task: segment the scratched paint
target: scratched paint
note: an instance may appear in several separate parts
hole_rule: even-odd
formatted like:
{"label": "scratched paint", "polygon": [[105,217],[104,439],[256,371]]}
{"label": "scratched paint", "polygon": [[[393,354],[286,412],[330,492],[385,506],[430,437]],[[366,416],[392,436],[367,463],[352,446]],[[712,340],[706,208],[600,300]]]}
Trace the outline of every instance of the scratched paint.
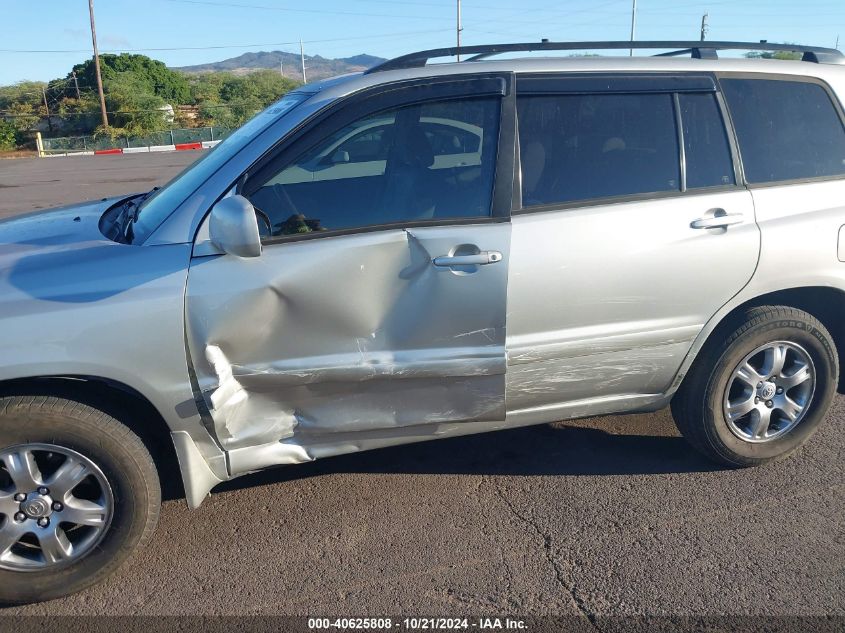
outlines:
{"label": "scratched paint", "polygon": [[623,394],[660,394],[667,388],[689,347],[689,342],[677,342],[670,344],[641,348],[633,348],[610,352],[598,351],[590,355],[563,357],[548,359],[543,350],[538,350],[532,355],[530,350],[524,350],[520,357],[523,361],[529,357],[543,360],[510,365],[508,370],[507,395],[509,408],[533,407],[578,400]]}

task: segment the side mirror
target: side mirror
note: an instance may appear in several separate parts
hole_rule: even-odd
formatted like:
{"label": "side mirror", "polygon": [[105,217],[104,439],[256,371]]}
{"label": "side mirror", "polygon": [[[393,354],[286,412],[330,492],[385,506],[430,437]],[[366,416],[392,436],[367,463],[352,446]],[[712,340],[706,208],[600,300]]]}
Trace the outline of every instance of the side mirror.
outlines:
{"label": "side mirror", "polygon": [[209,233],[211,242],[225,253],[235,255],[243,258],[260,256],[261,252],[261,244],[258,225],[254,208],[248,200],[240,195],[232,195],[221,200],[215,204],[211,211],[209,226]]}

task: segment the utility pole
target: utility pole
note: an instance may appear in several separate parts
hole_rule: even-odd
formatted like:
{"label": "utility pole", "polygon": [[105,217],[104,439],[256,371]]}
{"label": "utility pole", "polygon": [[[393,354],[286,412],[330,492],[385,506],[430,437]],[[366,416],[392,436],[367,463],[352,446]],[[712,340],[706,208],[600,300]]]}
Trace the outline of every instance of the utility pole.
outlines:
{"label": "utility pole", "polygon": [[79,88],[77,75],[76,75],[75,71],[72,71],[72,75],[75,87],[76,96],[77,100],[81,99],[80,89]]}
{"label": "utility pole", "polygon": [[459,63],[461,59],[460,52],[461,43],[462,21],[461,0],[457,0],[457,16],[456,25],[457,47],[457,60]]}
{"label": "utility pole", "polygon": [[302,75],[303,77],[303,84],[307,84],[306,70],[303,43],[302,39],[300,39],[301,64]]}
{"label": "utility pole", "polygon": [[[636,18],[637,4],[637,0],[633,0],[632,4],[631,25],[630,40],[632,43],[635,39],[636,31]],[[629,51],[629,56],[633,57],[633,47]]]}
{"label": "utility pole", "polygon": [[705,13],[702,17],[701,24],[700,37],[700,41],[704,41],[707,34],[709,30],[708,21],[708,13]]}
{"label": "utility pole", "polygon": [[108,121],[104,96],[100,67],[95,25],[94,11],[93,4],[93,0],[89,0],[89,9],[93,49],[94,55],[95,71],[99,96],[103,127],[108,129]]}
{"label": "utility pole", "polygon": [[839,45],[839,35],[837,34],[835,46],[834,48],[838,49]]}
{"label": "utility pole", "polygon": [[50,112],[45,88],[46,87],[42,86],[42,93],[46,114],[49,129],[52,133],[53,129],[52,124],[50,116]]}
{"label": "utility pole", "polygon": [[284,76],[284,66],[283,57],[280,57],[280,74],[283,78]]}

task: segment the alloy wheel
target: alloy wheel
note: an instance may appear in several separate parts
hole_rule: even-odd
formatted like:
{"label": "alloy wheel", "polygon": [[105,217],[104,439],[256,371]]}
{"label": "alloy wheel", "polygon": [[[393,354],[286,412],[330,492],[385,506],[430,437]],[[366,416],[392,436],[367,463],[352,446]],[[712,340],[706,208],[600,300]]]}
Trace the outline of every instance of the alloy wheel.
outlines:
{"label": "alloy wheel", "polygon": [[0,568],[16,571],[40,571],[74,563],[90,552],[103,538],[111,521],[114,505],[112,489],[102,471],[89,459],[74,450],[57,445],[33,443],[14,446],[0,450]]}
{"label": "alloy wheel", "polygon": [[775,341],[758,347],[744,358],[733,371],[726,387],[723,406],[725,419],[731,431],[740,439],[750,442],[768,442],[783,436],[800,423],[809,409],[816,385],[816,374],[813,362],[806,350],[797,344],[785,341]]}

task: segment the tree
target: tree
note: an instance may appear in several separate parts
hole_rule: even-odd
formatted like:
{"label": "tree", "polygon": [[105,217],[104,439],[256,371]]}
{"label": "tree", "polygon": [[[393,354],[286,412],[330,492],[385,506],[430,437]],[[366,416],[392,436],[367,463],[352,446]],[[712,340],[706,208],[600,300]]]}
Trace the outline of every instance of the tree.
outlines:
{"label": "tree", "polygon": [[0,151],[14,150],[16,146],[16,128],[12,123],[3,119],[0,119]]}
{"label": "tree", "polygon": [[46,115],[42,100],[42,88],[46,85],[42,82],[27,81],[8,86],[0,87],[0,111],[4,112],[8,121],[18,132],[31,129],[35,126],[41,117]]}
{"label": "tree", "polygon": [[62,120],[62,134],[87,134],[97,126],[100,120],[99,102],[95,94],[87,93],[82,93],[81,98],[77,99],[74,91],[74,96],[59,100],[52,112]]}
{"label": "tree", "polygon": [[104,83],[107,110],[112,113],[110,120],[113,127],[117,129],[119,134],[130,136],[143,136],[169,128],[164,109],[167,104],[163,98],[146,90],[147,85],[144,77],[134,72],[126,71],[109,77]]}
{"label": "tree", "polygon": [[778,51],[774,52],[766,51],[764,52],[758,51],[748,52],[745,56],[752,59],[766,59],[789,60],[801,60],[802,56],[801,52],[785,51]]}
{"label": "tree", "polygon": [[[123,53],[118,55],[104,54],[100,56],[101,72],[104,84],[124,73],[132,73],[144,93],[155,95],[172,104],[185,103],[191,95],[187,79],[183,73],[168,69],[164,63],[143,55]],[[93,58],[75,66],[64,81],[72,80],[72,75],[75,71],[80,89],[96,90],[96,79]],[[69,84],[65,90],[66,96],[70,96],[70,90],[76,89]]]}
{"label": "tree", "polygon": [[[276,71],[262,70],[243,75],[231,73],[207,73],[199,75],[188,75],[168,69],[163,63],[141,54],[101,55],[103,83],[110,123],[108,134],[112,136],[144,136],[173,127],[174,117],[168,115],[167,106],[196,105],[198,116],[175,121],[178,126],[198,124],[231,127],[238,126],[297,86],[297,82],[281,77]],[[19,140],[22,132],[33,130],[46,115],[42,91],[46,91],[51,115],[61,118],[61,134],[104,134],[107,130],[96,128],[100,117],[93,60],[76,64],[66,77],[48,82],[25,82],[0,88],[0,109],[15,129]],[[73,78],[75,72],[79,87],[78,94]]]}
{"label": "tree", "polygon": [[204,124],[234,127],[242,124],[257,112],[266,107],[297,86],[299,84],[271,70],[261,70],[244,75],[236,75],[232,73],[208,73],[194,76],[191,80],[191,93],[195,103],[199,108],[199,117]]}
{"label": "tree", "polygon": [[206,102],[215,103],[220,103],[220,94],[223,83],[232,76],[231,73],[219,72],[209,72],[190,76],[189,81],[191,102],[198,105]]}

